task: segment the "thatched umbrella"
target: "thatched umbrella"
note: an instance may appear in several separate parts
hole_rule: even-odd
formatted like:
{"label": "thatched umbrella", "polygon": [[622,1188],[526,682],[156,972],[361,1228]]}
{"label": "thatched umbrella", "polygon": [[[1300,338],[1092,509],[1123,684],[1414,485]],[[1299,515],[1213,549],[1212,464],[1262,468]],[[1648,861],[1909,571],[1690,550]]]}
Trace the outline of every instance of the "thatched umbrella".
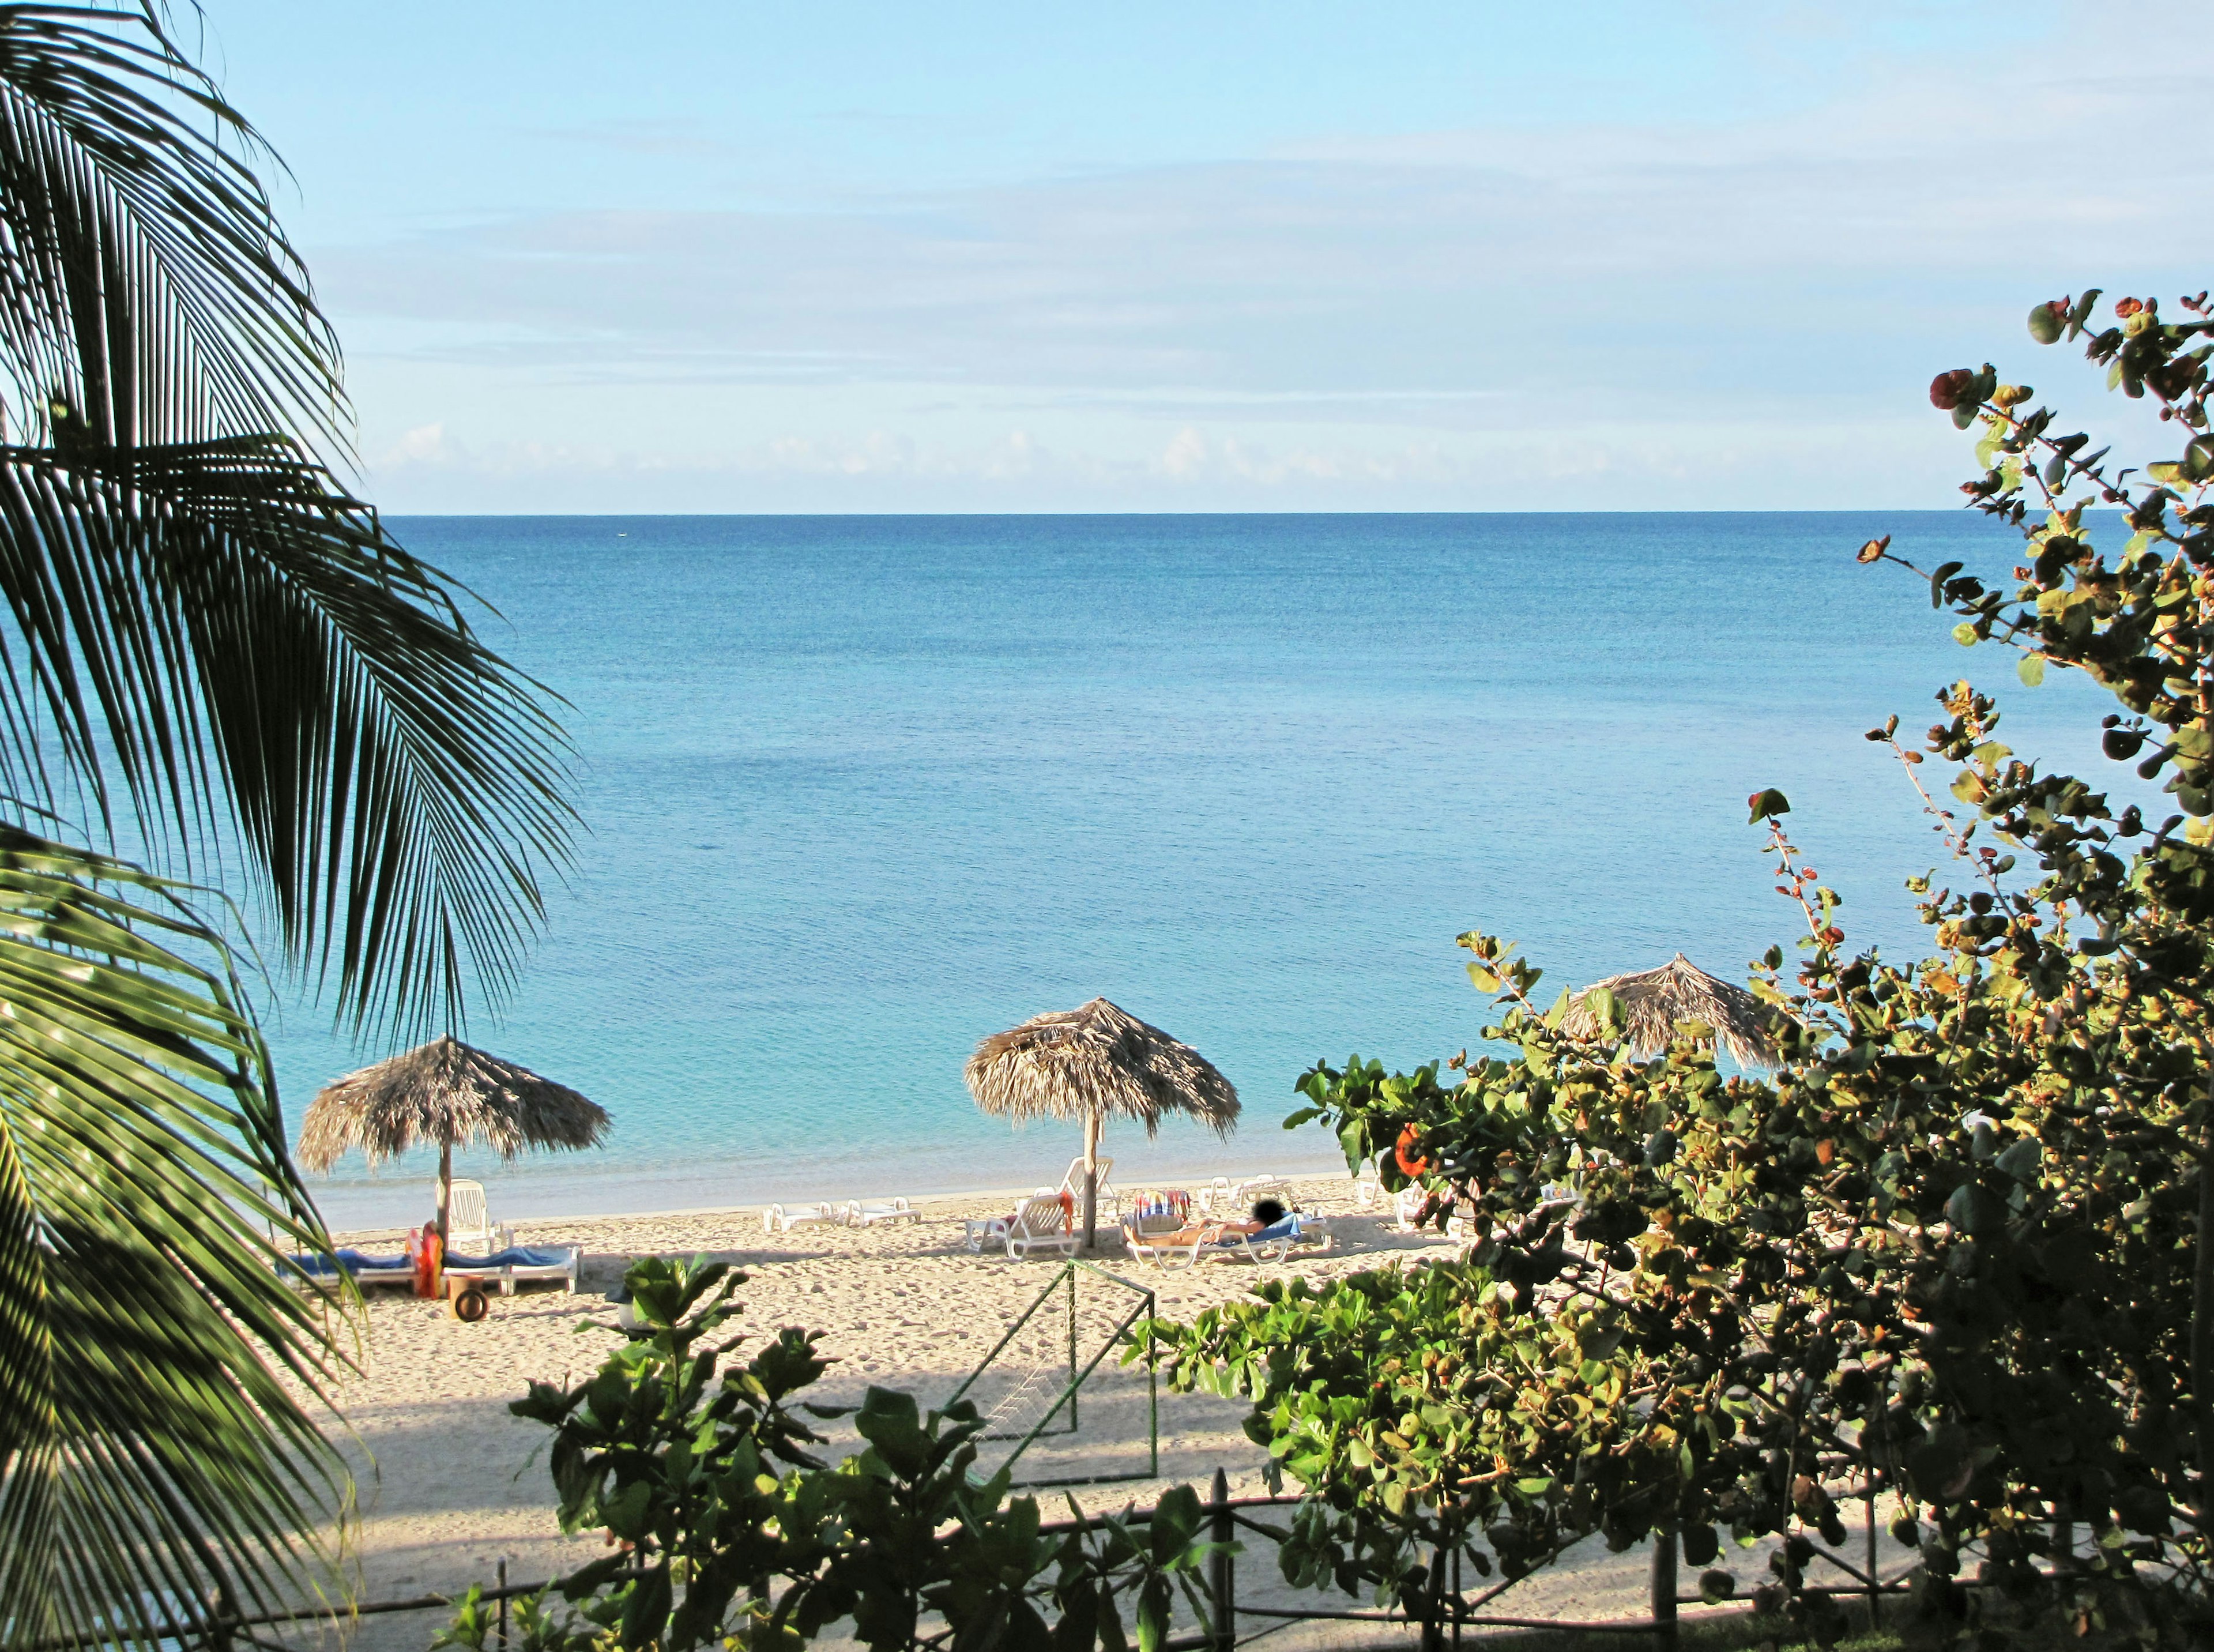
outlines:
{"label": "thatched umbrella", "polygon": [[456,1145],[488,1145],[511,1160],[524,1147],[581,1148],[598,1144],[610,1121],[606,1111],[578,1092],[446,1036],[340,1079],[320,1092],[307,1111],[296,1159],[307,1170],[326,1172],[350,1148],[361,1147],[372,1166],[419,1144],[437,1143],[440,1152],[437,1221],[442,1248],[447,1237],[452,1151]]}
{"label": "thatched umbrella", "polygon": [[1606,977],[1576,994],[1563,1019],[1562,1031],[1581,1038],[1598,1033],[1598,1019],[1589,995],[1603,988],[1613,994],[1629,1045],[1638,1055],[1651,1055],[1667,1046],[1679,1023],[1695,1020],[1713,1028],[1721,1043],[1740,1064],[1774,1067],[1781,1057],[1775,1037],[1778,1012],[1745,989],[1704,973],[1679,952],[1667,963],[1654,970]]}
{"label": "thatched umbrella", "polygon": [[1111,1114],[1140,1120],[1154,1136],[1164,1113],[1178,1111],[1200,1119],[1226,1136],[1236,1122],[1240,1105],[1231,1082],[1195,1050],[1101,997],[1075,1010],[1043,1014],[982,1042],[963,1070],[967,1085],[981,1107],[1020,1122],[1034,1117],[1082,1117],[1085,1123],[1084,1226],[1087,1249],[1095,1245],[1098,1147],[1104,1119]]}

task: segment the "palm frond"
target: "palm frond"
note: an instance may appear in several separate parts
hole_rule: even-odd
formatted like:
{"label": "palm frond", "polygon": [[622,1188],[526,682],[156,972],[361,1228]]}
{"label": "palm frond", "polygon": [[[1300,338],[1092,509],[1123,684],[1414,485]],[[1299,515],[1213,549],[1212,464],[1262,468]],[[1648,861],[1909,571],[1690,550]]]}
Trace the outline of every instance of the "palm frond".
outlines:
{"label": "palm frond", "polygon": [[276,918],[286,953],[334,988],[340,1017],[402,1037],[463,1029],[468,998],[505,993],[543,917],[543,881],[567,860],[572,825],[562,741],[545,692],[487,650],[465,621],[453,581],[407,554],[332,474],[316,446],[344,446],[337,348],[251,166],[254,132],[142,13],[0,5],[0,399],[14,444],[0,450],[0,594],[14,625],[0,627],[0,785],[88,819],[162,866],[202,873],[234,844]]}
{"label": "palm frond", "polygon": [[[438,574],[392,543],[372,511],[279,440],[248,437],[131,450],[0,448],[0,597],[14,618],[15,648],[0,634],[0,728],[48,729],[70,773],[114,766],[138,794],[164,798],[180,823],[229,817],[264,882],[289,954],[322,960],[356,1018],[408,1032],[465,1025],[468,994],[498,991],[515,978],[542,912],[544,878],[569,852],[565,746],[543,689],[487,650],[460,616]],[[21,786],[40,778],[19,749],[9,778]]]}
{"label": "palm frond", "polygon": [[280,1374],[318,1393],[334,1356],[328,1310],[281,1282],[278,1258],[329,1243],[288,1158],[266,1049],[238,994],[220,933],[185,904],[179,886],[106,859],[0,826],[0,1644],[15,1647],[83,1635],[119,1642],[123,1627],[272,1606],[321,1545],[319,1534],[345,1499],[345,1472]]}
{"label": "palm frond", "polygon": [[283,235],[251,160],[267,154],[254,128],[162,34],[155,11],[44,5],[0,5],[0,373],[11,382],[17,425],[6,435],[26,440],[50,395],[66,401],[98,440],[124,445],[283,431],[343,450],[348,425],[335,337],[316,308],[304,266]]}

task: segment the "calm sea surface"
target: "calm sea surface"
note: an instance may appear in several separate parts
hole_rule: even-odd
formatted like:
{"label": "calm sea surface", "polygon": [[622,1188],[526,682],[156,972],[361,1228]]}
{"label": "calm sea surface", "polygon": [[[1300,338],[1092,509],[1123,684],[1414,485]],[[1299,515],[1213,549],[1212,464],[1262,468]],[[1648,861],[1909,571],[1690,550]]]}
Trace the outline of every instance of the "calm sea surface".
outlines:
{"label": "calm sea surface", "polygon": [[[1472,926],[1517,938],[1556,985],[1662,963],[1676,949],[1725,976],[1794,927],[1746,821],[1746,795],[1774,784],[1793,798],[1793,833],[1847,902],[1856,937],[1912,949],[1920,933],[1900,880],[1942,855],[1898,769],[1861,734],[1890,711],[1925,726],[1934,687],[1964,672],[2004,688],[2016,749],[2095,771],[2096,694],[2058,678],[2030,692],[1996,648],[1961,651],[1911,575],[1854,566],[1854,548],[1881,531],[1924,567],[1953,557],[2003,572],[2017,541],[1965,513],[1881,515],[427,519],[399,521],[401,538],[498,607],[492,642],[571,701],[588,836],[520,995],[471,1037],[595,1098],[616,1121],[604,1151],[468,1166],[490,1184],[496,1215],[578,1214],[1005,1186],[1054,1178],[1079,1145],[1073,1126],[1010,1127],[976,1112],[959,1071],[980,1037],[1101,994],[1208,1054],[1239,1087],[1245,1122],[1226,1145],[1193,1128],[1109,1129],[1120,1179],[1334,1163],[1326,1135],[1278,1129],[1305,1068],[1355,1051],[1409,1067],[1472,1043],[1483,1013],[1453,938]],[[336,1226],[417,1221],[429,1206],[424,1160],[368,1174],[357,1159],[315,1185]],[[387,1052],[328,1037],[321,1012],[291,1006],[273,1031],[289,1117],[327,1080]]]}

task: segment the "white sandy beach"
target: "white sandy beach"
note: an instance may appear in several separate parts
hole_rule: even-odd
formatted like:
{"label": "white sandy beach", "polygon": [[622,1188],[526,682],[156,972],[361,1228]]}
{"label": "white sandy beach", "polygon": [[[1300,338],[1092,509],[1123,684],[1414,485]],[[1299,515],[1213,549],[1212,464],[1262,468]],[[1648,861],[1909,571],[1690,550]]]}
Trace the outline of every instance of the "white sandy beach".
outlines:
{"label": "white sandy beach", "polygon": [[[595,1368],[616,1340],[604,1295],[637,1256],[709,1253],[744,1269],[743,1323],[761,1334],[791,1325],[821,1330],[834,1365],[813,1397],[822,1403],[855,1403],[871,1383],[908,1390],[927,1406],[945,1401],[1056,1271],[1053,1263],[966,1251],[962,1220],[1006,1212],[1015,1196],[974,1195],[921,1202],[922,1221],[863,1229],[816,1226],[767,1236],[758,1208],[518,1225],[519,1243],[581,1243],[586,1257],[578,1294],[539,1287],[494,1302],[488,1320],[471,1326],[448,1317],[442,1305],[388,1290],[370,1293],[360,1368],[338,1387],[362,1504],[354,1554],[361,1599],[379,1601],[491,1582],[503,1557],[517,1582],[556,1576],[603,1551],[598,1535],[561,1536],[541,1450],[547,1431],[507,1413],[530,1379],[570,1382]],[[1210,1397],[1168,1393],[1159,1395],[1159,1476],[1076,1491],[1086,1510],[1150,1502],[1168,1485],[1188,1481],[1204,1494],[1220,1465],[1235,1496],[1263,1495],[1263,1454],[1240,1431],[1245,1406]],[[1039,1443],[1024,1460],[1070,1473],[1144,1469],[1145,1384],[1109,1361],[1076,1436]],[[1612,1557],[1597,1551],[1524,1582],[1492,1609],[1517,1615],[1636,1616],[1643,1612],[1646,1564],[1642,1551]],[[1438,1238],[1398,1235],[1373,1214],[1355,1214],[1342,1177],[1294,1183],[1298,1203],[1333,1218],[1334,1250],[1299,1267],[1311,1277],[1326,1277],[1451,1248]],[[1116,1243],[1098,1258],[1106,1270],[1156,1292],[1161,1313],[1181,1319],[1251,1288],[1255,1269],[1223,1262],[1166,1274],[1125,1257]],[[376,1651],[425,1647],[443,1614],[420,1612],[360,1619],[348,1638]],[[1256,1551],[1244,1562],[1240,1586],[1284,1596],[1271,1554]],[[388,1232],[343,1235],[364,1249],[393,1248],[399,1235]],[[850,1431],[826,1423],[833,1457],[858,1444]],[[1067,1511],[1055,1490],[1039,1492],[1049,1520]],[[1739,1557],[1737,1576],[1749,1587],[1761,1557]],[[1279,1644],[1319,1643],[1300,1629],[1270,1637]]]}

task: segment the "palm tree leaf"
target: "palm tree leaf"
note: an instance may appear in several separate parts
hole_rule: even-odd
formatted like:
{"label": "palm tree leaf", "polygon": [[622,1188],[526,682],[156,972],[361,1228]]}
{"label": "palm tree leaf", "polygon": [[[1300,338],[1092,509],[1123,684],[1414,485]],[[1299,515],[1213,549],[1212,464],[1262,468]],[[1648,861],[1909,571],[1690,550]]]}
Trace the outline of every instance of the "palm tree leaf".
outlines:
{"label": "palm tree leaf", "polygon": [[[357,1017],[408,1034],[465,1025],[468,994],[504,990],[522,964],[543,909],[543,879],[569,853],[565,745],[542,688],[491,653],[459,615],[439,574],[394,545],[371,511],[281,440],[245,437],[129,450],[0,448],[0,595],[15,619],[15,649],[0,635],[0,725],[48,730],[75,774],[113,764],[138,795],[164,798],[174,822],[205,836],[228,817],[263,881],[288,952],[333,964],[340,1000]],[[37,780],[25,750],[9,776],[20,786]]]}
{"label": "palm tree leaf", "polygon": [[187,1617],[265,1609],[282,1600],[346,1494],[346,1474],[295,1393],[321,1394],[337,1354],[328,1306],[284,1285],[276,1265],[288,1253],[327,1249],[328,1239],[289,1160],[265,1047],[241,1000],[221,934],[183,902],[182,888],[113,860],[0,828],[0,1644],[83,1635],[118,1640],[165,1601]]}
{"label": "palm tree leaf", "polygon": [[0,5],[0,388],[11,389],[13,445],[0,458],[0,590],[13,625],[0,626],[0,786],[98,822],[110,846],[203,876],[235,845],[291,956],[336,988],[339,1015],[402,1037],[465,1028],[467,998],[505,993],[543,917],[543,880],[567,860],[572,825],[561,738],[544,692],[486,649],[464,621],[452,582],[396,545],[370,509],[339,485],[315,450],[343,450],[346,415],[336,346],[251,165],[259,138],[161,33],[155,13]]}
{"label": "palm tree leaf", "polygon": [[0,9],[0,361],[15,385],[19,414],[58,393],[103,442],[124,444],[290,429],[343,450],[346,417],[335,337],[316,309],[304,266],[276,225],[268,197],[250,162],[267,152],[253,127],[162,33],[156,12],[18,4]]}

